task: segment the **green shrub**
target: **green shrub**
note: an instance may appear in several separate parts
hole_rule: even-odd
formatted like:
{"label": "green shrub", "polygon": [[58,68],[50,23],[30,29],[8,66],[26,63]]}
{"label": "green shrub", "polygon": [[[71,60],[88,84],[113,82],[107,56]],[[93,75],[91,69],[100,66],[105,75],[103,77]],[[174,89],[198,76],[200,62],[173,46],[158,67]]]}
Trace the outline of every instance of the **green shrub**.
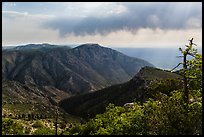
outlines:
{"label": "green shrub", "polygon": [[54,135],[55,134],[54,130],[44,127],[41,127],[37,129],[34,133],[34,135]]}
{"label": "green shrub", "polygon": [[37,128],[43,127],[43,126],[41,121],[37,120],[32,126],[32,127]]}
{"label": "green shrub", "polygon": [[22,125],[9,118],[2,118],[2,135],[22,135],[24,134],[23,127]]}

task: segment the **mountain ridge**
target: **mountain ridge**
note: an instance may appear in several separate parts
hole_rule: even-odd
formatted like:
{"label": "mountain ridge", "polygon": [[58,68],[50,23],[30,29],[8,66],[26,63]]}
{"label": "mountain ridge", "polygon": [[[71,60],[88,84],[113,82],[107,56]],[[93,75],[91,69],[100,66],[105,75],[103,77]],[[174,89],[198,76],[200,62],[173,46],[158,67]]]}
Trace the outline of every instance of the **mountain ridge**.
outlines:
{"label": "mountain ridge", "polygon": [[[121,106],[128,102],[132,102],[135,100],[138,102],[143,102],[148,99],[147,98],[151,96],[152,93],[147,93],[147,88],[151,82],[155,81],[171,79],[180,79],[181,77],[180,75],[167,71],[156,68],[150,67],[143,67],[132,79],[124,83],[115,85],[96,91],[92,93],[88,93],[81,95],[70,97],[61,101],[60,102],[60,107],[66,111],[67,112],[71,114],[83,117],[92,117],[99,113],[103,113],[105,111],[105,107],[110,103]],[[172,88],[176,88],[178,87],[174,87]]]}
{"label": "mountain ridge", "polygon": [[96,90],[115,84],[123,82],[129,79],[144,66],[148,65],[153,67],[153,65],[143,60],[138,59],[129,57],[121,53],[116,51],[109,48],[103,47],[98,44],[82,44],[77,47],[73,48],[68,48],[47,44],[41,44],[34,48],[35,44],[28,44],[30,45],[17,47],[13,49],[7,50],[2,50],[2,76],[10,80],[14,80],[18,81],[22,83],[33,83],[42,86],[50,85],[59,89],[67,92],[73,94],[79,94],[83,92],[87,92]]}

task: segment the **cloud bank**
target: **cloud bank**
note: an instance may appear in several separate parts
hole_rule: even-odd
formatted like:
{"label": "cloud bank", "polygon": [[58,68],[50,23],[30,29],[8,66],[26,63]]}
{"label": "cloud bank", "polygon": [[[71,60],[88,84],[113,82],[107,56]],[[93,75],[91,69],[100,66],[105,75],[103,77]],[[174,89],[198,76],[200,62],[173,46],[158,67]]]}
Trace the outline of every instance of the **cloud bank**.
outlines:
{"label": "cloud bank", "polygon": [[[44,23],[43,27],[54,29],[59,31],[61,37],[71,34],[73,34],[77,36],[94,35],[98,34],[105,35],[112,32],[123,30],[129,31],[135,34],[139,29],[144,28],[156,29],[169,30],[191,29],[196,28],[202,28],[202,3],[182,3],[184,2],[178,3],[179,2],[173,3],[156,3],[158,2],[152,3],[135,3],[128,2],[130,3],[117,3],[117,5],[113,5],[109,6],[109,12],[100,12],[104,8],[101,6],[99,6],[92,11],[94,14],[87,16],[69,17],[68,19],[66,16],[62,17],[57,17]],[[119,12],[112,12],[116,14],[109,14],[114,10]]]}

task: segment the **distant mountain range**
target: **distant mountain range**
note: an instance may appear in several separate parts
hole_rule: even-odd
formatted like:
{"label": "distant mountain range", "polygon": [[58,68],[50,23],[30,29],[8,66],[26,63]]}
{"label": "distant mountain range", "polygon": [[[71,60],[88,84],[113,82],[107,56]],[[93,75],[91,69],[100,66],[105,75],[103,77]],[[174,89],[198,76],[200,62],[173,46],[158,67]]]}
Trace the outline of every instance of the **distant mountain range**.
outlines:
{"label": "distant mountain range", "polygon": [[38,45],[34,44],[30,44],[28,45],[14,47],[16,48],[2,50],[2,75],[4,78],[26,84],[27,83],[35,84],[39,86],[51,86],[64,91],[70,94],[74,95],[88,92],[104,88],[111,85],[120,83],[124,82],[128,80],[138,72],[142,67],[147,66],[154,66],[146,61],[141,59],[129,57],[121,53],[111,49],[103,47],[97,44],[87,44],[81,45],[75,48],[71,48],[67,46],[61,46],[46,44],[42,44]]}

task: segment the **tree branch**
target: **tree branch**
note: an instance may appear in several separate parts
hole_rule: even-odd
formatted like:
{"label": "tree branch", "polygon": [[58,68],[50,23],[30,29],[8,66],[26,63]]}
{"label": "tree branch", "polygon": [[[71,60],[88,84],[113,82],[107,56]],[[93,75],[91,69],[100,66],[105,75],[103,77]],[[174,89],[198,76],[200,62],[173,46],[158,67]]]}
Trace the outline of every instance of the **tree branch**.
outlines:
{"label": "tree branch", "polygon": [[179,63],[178,65],[171,70],[169,71],[171,72],[175,69],[180,65],[183,63]]}

